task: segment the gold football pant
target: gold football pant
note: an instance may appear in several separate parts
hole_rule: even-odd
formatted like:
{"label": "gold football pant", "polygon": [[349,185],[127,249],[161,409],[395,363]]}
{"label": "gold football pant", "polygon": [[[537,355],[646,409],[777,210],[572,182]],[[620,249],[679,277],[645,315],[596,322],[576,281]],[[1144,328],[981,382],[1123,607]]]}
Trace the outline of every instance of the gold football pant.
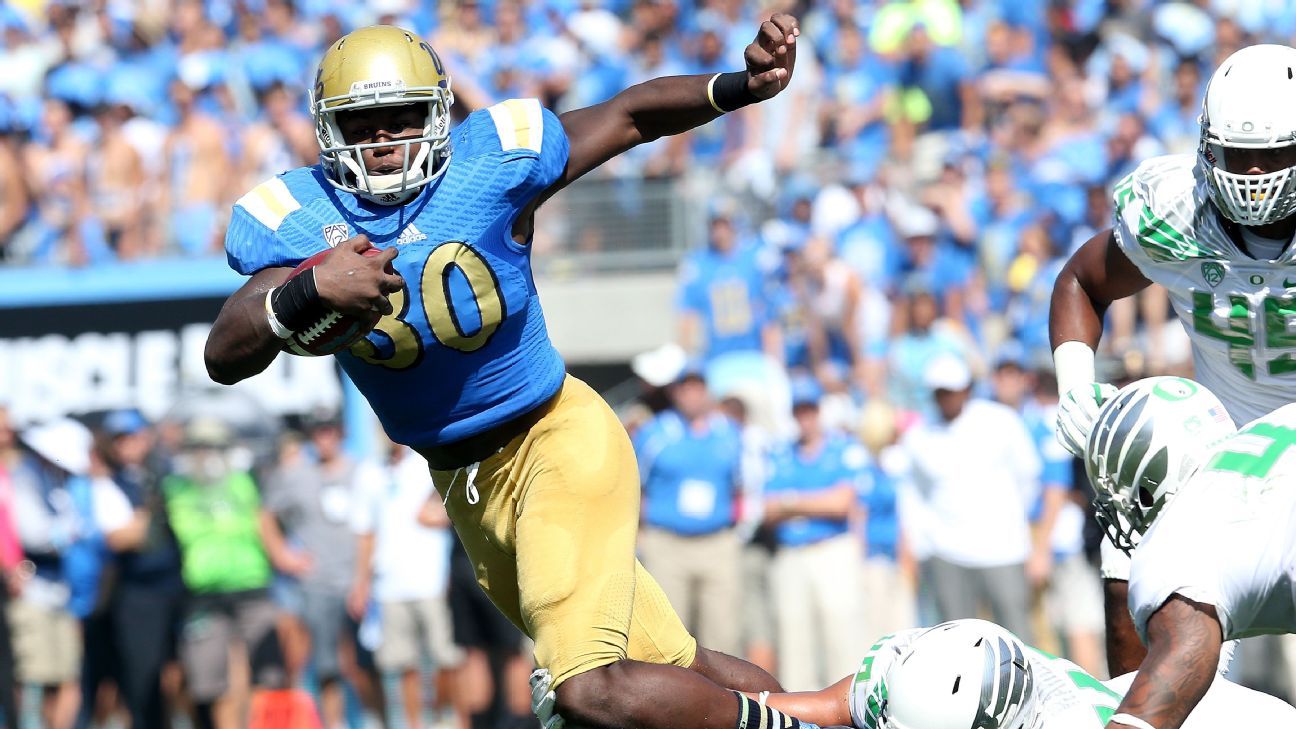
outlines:
{"label": "gold football pant", "polygon": [[447,511],[473,564],[479,584],[503,614],[535,641],[535,662],[552,673],[555,687],[573,675],[626,658],[687,667],[693,663],[697,646],[654,579],[634,557],[640,506],[640,486],[635,455],[626,432],[608,405],[585,383],[568,375],[558,395],[545,406],[537,422],[476,468],[432,472],[436,487],[447,502]]}

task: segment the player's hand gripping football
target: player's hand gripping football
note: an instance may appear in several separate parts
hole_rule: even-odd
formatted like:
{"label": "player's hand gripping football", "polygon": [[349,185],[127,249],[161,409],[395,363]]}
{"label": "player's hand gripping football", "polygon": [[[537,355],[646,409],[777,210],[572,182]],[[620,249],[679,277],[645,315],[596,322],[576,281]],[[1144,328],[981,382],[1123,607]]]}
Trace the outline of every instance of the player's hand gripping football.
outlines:
{"label": "player's hand gripping football", "polygon": [[1073,388],[1060,397],[1057,415],[1056,432],[1058,441],[1073,455],[1083,459],[1087,440],[1103,404],[1119,391],[1111,384],[1095,382]]}
{"label": "player's hand gripping football", "polygon": [[794,69],[796,53],[796,39],[800,32],[798,20],[790,14],[776,13],[768,20],[762,23],[754,41],[745,48],[744,57],[748,78],[748,90],[760,100],[772,98],[785,88],[790,82]]}
{"label": "player's hand gripping football", "polygon": [[404,279],[390,267],[398,252],[394,247],[386,249],[376,256],[364,256],[363,251],[372,247],[366,235],[361,234],[344,241],[331,251],[315,269],[315,283],[321,301],[332,310],[346,315],[361,316],[377,311],[384,315],[390,314],[393,308],[387,297],[404,286]]}

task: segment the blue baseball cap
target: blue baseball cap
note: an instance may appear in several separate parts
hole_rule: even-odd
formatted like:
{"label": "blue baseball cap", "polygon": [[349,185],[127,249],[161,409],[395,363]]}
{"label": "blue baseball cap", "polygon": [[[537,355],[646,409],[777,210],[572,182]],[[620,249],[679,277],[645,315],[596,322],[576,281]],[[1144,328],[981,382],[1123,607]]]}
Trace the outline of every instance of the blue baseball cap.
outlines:
{"label": "blue baseball cap", "polygon": [[803,406],[818,406],[823,394],[823,388],[815,377],[808,375],[801,375],[793,378],[791,382],[791,390],[792,408]]}
{"label": "blue baseball cap", "polygon": [[110,412],[105,416],[102,426],[104,432],[112,437],[137,433],[147,428],[149,424],[139,411],[134,409],[123,409]]}

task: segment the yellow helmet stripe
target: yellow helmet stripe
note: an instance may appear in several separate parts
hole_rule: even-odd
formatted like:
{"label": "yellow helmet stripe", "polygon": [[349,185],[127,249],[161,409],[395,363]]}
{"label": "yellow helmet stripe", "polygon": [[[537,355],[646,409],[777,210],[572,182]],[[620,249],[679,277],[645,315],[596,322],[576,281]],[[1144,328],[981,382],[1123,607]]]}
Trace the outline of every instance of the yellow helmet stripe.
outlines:
{"label": "yellow helmet stripe", "polygon": [[543,139],[543,115],[538,99],[510,99],[488,108],[504,151],[521,148],[527,148],[540,153]]}

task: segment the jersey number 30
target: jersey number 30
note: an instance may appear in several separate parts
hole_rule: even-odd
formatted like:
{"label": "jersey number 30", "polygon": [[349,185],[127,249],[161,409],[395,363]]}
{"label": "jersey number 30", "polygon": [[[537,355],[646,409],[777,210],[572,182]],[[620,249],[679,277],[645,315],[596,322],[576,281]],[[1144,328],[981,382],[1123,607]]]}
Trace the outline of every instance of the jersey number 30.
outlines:
{"label": "jersey number 30", "polygon": [[[438,246],[427,258],[420,277],[418,288],[425,316],[434,337],[443,346],[463,352],[473,352],[485,346],[506,316],[505,302],[496,275],[482,256],[464,242],[452,241]],[[392,347],[390,353],[381,351],[369,339],[362,339],[351,346],[351,353],[367,363],[394,369],[406,369],[418,363],[423,356],[424,344],[416,328],[406,321],[411,301],[408,289],[404,288],[390,296],[393,313],[382,317],[373,332],[390,340]],[[469,286],[480,317],[480,325],[473,332],[465,329],[463,312],[457,312],[451,298],[450,279],[455,270],[462,274]]]}

